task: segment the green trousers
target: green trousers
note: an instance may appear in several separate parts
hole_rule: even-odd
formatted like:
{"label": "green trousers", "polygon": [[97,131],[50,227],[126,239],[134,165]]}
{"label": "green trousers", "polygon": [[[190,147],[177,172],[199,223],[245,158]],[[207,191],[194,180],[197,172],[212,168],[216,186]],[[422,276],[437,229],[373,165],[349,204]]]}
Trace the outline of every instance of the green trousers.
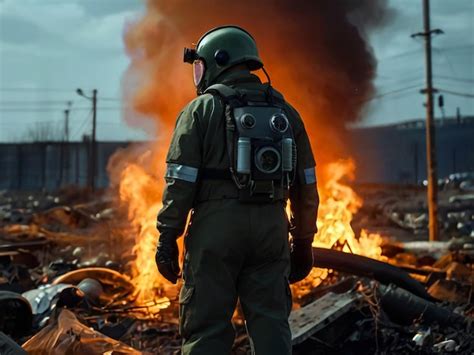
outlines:
{"label": "green trousers", "polygon": [[288,280],[289,266],[288,221],[283,202],[277,202],[269,204],[243,204],[234,199],[204,201],[195,207],[185,240],[184,284],[180,293],[180,332],[183,338],[182,354],[230,354],[235,334],[231,320],[238,298],[242,307],[250,337],[257,355],[266,355],[291,354],[291,336],[288,319],[292,303]]}

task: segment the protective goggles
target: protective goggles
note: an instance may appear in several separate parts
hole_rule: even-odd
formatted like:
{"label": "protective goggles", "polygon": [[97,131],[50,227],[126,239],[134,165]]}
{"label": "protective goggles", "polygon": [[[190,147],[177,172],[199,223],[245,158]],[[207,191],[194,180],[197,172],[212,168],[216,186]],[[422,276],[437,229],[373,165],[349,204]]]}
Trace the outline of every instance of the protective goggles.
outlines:
{"label": "protective goggles", "polygon": [[198,87],[202,80],[203,79],[206,67],[205,66],[205,62],[201,59],[199,58],[195,49],[185,48],[184,47],[184,52],[183,61],[186,63],[193,64],[193,78],[195,86]]}

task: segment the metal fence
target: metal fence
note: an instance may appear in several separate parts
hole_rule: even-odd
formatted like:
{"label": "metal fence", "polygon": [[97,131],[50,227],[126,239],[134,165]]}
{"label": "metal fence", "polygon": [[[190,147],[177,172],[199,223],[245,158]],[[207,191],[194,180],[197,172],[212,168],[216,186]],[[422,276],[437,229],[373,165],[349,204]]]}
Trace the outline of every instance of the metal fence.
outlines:
{"label": "metal fence", "polygon": [[[357,168],[356,175],[356,181],[362,183],[384,183],[407,184],[419,184],[426,179],[426,152],[425,127],[423,121],[414,121],[404,124],[364,128],[351,130],[347,144],[352,157],[355,159]],[[438,178],[444,178],[453,173],[462,172],[474,172],[474,117],[468,117],[462,120],[454,120],[436,121],[436,153]]]}
{"label": "metal fence", "polygon": [[[419,121],[407,124],[349,130],[347,151],[357,164],[356,182],[367,183],[420,184],[426,177],[425,131],[423,122]],[[23,190],[51,190],[68,185],[86,186],[88,182],[90,142],[70,143],[49,142],[51,143],[8,144],[0,144],[0,189]],[[436,131],[438,169],[438,176],[442,178],[456,172],[474,171],[474,117],[461,121],[451,120],[437,124]],[[97,162],[95,187],[106,187],[109,183],[106,168],[109,159],[118,148],[129,146],[130,142],[99,142],[97,146]]]}
{"label": "metal fence", "polygon": [[[0,189],[21,190],[52,190],[67,185],[86,186],[88,182],[90,143],[86,142],[74,143],[43,142],[39,143],[15,144],[0,144]],[[95,187],[105,187],[109,184],[106,169],[109,158],[118,148],[128,146],[128,142],[102,142],[97,144],[97,170],[95,180]]]}

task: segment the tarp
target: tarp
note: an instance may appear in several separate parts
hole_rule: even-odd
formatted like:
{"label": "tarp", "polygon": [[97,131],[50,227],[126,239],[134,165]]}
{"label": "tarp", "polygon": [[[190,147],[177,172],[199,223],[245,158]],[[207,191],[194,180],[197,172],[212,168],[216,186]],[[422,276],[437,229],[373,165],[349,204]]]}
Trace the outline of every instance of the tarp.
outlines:
{"label": "tarp", "polygon": [[63,309],[59,315],[57,320],[44,328],[34,336],[21,346],[31,355],[40,355],[49,354],[54,355],[77,354],[102,354],[106,355],[119,354],[142,354],[141,352],[125,344],[104,335],[81,323],[73,313],[67,309]]}

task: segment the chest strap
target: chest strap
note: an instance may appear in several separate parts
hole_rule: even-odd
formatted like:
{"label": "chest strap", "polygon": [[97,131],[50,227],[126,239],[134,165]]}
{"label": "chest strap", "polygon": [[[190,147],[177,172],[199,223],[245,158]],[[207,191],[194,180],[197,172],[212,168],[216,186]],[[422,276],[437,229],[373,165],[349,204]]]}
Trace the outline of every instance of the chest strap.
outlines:
{"label": "chest strap", "polygon": [[200,178],[206,180],[232,180],[232,178],[230,170],[222,169],[211,169],[203,168],[205,169],[200,169]]}

